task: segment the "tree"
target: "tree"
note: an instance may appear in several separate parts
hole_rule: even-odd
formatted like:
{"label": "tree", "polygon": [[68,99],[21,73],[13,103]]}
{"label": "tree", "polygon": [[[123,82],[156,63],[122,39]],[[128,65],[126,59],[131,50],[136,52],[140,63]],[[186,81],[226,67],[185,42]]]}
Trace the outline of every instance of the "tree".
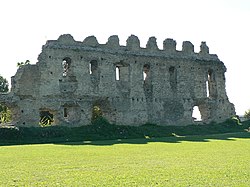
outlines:
{"label": "tree", "polygon": [[[2,104],[0,104],[0,123],[4,123],[12,121],[11,120],[11,113],[7,106],[6,106]],[[9,91],[9,85],[7,80],[1,76],[0,77],[0,94],[3,93],[5,93]]]}
{"label": "tree", "polygon": [[3,105],[0,104],[0,123],[4,123],[11,122],[12,118],[12,116],[11,112],[7,106]]}
{"label": "tree", "polygon": [[246,110],[248,111],[245,111],[244,117],[248,119],[250,119],[250,109]]}

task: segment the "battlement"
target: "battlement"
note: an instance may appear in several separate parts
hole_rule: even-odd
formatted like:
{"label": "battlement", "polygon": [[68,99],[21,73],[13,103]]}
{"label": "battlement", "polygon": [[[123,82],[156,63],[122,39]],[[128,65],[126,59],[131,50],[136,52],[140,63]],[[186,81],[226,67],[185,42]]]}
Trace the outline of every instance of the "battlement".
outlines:
{"label": "battlement", "polygon": [[60,36],[57,40],[49,40],[42,48],[63,48],[65,47],[74,49],[85,50],[102,51],[112,53],[112,52],[117,53],[117,52],[122,53],[126,53],[131,54],[136,53],[137,55],[158,56],[168,56],[180,58],[194,58],[198,59],[219,61],[217,55],[209,53],[209,48],[206,44],[206,42],[202,41],[200,47],[200,51],[197,53],[194,52],[194,45],[189,41],[183,41],[182,46],[182,51],[178,51],[176,48],[176,41],[170,38],[165,39],[163,42],[163,49],[160,49],[157,44],[157,37],[150,37],[147,42],[146,47],[144,48],[140,46],[140,41],[138,37],[134,35],[129,36],[126,41],[126,46],[120,45],[119,40],[119,36],[115,35],[110,36],[105,44],[100,44],[95,36],[89,36],[84,39],[83,42],[75,41],[73,37],[69,34],[65,34]]}

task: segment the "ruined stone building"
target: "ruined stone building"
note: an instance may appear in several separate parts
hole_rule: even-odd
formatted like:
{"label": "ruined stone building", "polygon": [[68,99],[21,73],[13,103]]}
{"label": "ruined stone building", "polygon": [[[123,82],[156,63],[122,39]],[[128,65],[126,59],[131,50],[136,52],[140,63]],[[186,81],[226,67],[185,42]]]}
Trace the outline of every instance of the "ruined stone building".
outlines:
{"label": "ruined stone building", "polygon": [[201,121],[207,123],[214,121],[222,121],[235,114],[234,105],[228,101],[225,86],[225,76],[226,68],[216,55],[210,54],[206,43],[202,41],[199,53],[195,53],[193,44],[187,40],[183,42],[181,51],[176,50],[176,42],[172,39],[166,39],[163,43],[163,49],[158,48],[155,37],[150,37],[145,48],[141,48],[139,39],[132,34],[127,40],[126,46],[120,46],[118,36],[110,36],[106,44],[99,44],[94,36],[87,37],[83,42],[75,41],[71,35],[62,35],[56,40],[49,40],[43,47],[36,64],[30,64],[19,67],[16,74],[12,78],[12,85],[11,92],[0,96],[0,103],[6,104],[11,110],[13,114],[13,123],[20,126],[36,126],[44,115],[50,115],[53,119],[53,124],[58,125],[78,126],[90,124],[94,107],[98,107],[109,122],[121,125],[141,125],[147,123],[152,123],[162,125],[185,125],[195,123],[192,113],[194,107],[198,107],[201,114]]}

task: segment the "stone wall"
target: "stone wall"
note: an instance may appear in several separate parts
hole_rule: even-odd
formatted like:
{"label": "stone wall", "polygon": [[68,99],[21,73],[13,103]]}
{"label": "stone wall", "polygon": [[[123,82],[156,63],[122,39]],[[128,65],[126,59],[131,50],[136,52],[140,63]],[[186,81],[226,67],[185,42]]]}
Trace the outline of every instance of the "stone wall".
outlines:
{"label": "stone wall", "polygon": [[0,95],[0,102],[8,105],[14,114],[13,124],[24,126],[37,126],[44,113],[53,115],[53,124],[73,126],[86,125],[91,122],[94,106],[98,107],[102,112],[104,117],[112,123],[123,125],[141,125],[147,123],[155,123],[161,125],[184,125],[196,123],[192,116],[194,106],[198,106],[202,117],[202,123],[208,123],[212,121],[222,121],[235,114],[234,106],[228,99],[225,88],[225,76],[226,68],[216,55],[210,54],[206,43],[202,41],[199,53],[195,53],[193,43],[184,40],[181,51],[176,50],[176,42],[172,39],[166,39],[163,43],[163,51],[158,48],[155,37],[150,37],[145,48],[141,48],[139,39],[133,35],[128,38],[126,46],[120,46],[118,36],[111,36],[105,44],[99,44],[94,36],[87,37],[83,42],[75,41],[71,35],[60,35],[59,40],[48,41],[43,47],[36,64],[21,66],[12,80],[11,92],[6,95]]}

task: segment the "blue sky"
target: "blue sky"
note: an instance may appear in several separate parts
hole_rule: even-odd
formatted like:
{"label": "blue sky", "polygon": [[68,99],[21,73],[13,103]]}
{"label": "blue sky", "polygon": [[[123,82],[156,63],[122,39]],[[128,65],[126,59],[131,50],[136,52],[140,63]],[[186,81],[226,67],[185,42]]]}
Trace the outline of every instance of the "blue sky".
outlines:
{"label": "blue sky", "polygon": [[0,49],[1,53],[0,70],[0,74],[8,79],[15,74],[17,62],[24,61],[28,59],[35,63],[43,45],[48,40],[53,40],[58,38],[62,34],[70,33],[77,41],[83,41],[86,36],[95,35],[100,43],[106,43],[107,39],[110,35],[119,35],[120,40],[120,44],[125,45],[126,40],[129,35],[134,34],[138,36],[141,42],[143,48],[150,36],[156,36],[160,49],[162,46],[162,41],[166,38],[172,38],[177,41],[177,49],[181,49],[182,42],[188,40],[192,42],[195,46],[195,51],[198,52],[201,41],[206,41],[210,49],[210,53],[217,54],[221,60],[225,63],[227,70],[226,76],[227,80],[226,85],[227,91],[230,101],[234,103],[238,114],[243,114],[245,110],[250,109],[250,90],[248,82],[249,80],[250,58],[249,52],[250,36],[250,0],[149,0],[67,0],[9,0],[0,2],[0,16],[1,20]]}

